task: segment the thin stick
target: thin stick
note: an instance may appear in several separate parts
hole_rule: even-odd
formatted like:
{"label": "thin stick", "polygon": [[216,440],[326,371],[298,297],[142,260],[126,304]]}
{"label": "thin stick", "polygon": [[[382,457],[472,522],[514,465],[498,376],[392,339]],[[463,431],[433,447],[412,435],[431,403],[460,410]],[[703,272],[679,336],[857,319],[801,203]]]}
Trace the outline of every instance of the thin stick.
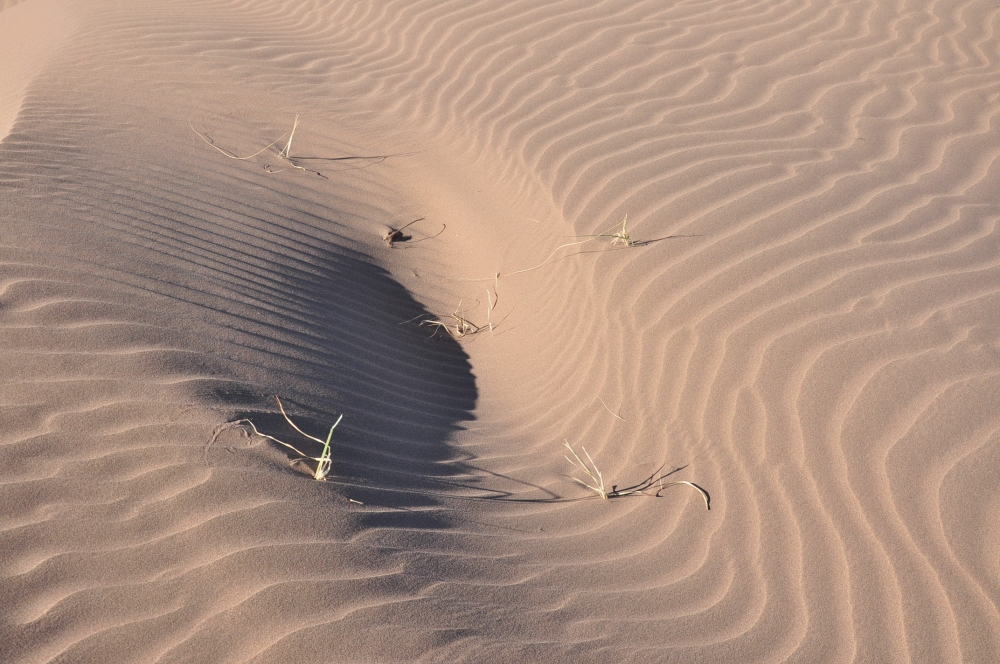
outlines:
{"label": "thin stick", "polygon": [[292,428],[304,436],[322,445],[325,444],[323,440],[308,434],[301,430],[289,417],[285,411],[279,398],[275,396],[276,401],[279,407],[280,411],[284,418]]}
{"label": "thin stick", "polygon": [[413,224],[423,220],[427,218],[426,217],[422,217],[409,222],[397,230],[401,231]]}
{"label": "thin stick", "polygon": [[677,480],[664,484],[660,483],[660,488],[655,495],[656,497],[660,497],[660,492],[664,489],[674,485],[685,485],[693,487],[701,494],[708,510],[711,510],[710,503],[711,499],[709,493],[704,489],[695,483],[687,481]]}
{"label": "thin stick", "polygon": [[405,238],[402,231],[409,226],[425,219],[425,217],[421,217],[410,222],[398,229],[392,229],[390,226],[390,230],[385,236],[384,234],[383,239],[391,249],[393,246],[394,242],[398,241],[402,242],[409,238]]}

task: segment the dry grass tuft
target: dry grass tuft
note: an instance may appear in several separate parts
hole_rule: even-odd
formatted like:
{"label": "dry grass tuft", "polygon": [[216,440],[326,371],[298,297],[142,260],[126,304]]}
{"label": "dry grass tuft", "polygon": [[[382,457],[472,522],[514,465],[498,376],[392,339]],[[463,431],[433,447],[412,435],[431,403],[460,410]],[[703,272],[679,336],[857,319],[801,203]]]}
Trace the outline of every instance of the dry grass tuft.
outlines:
{"label": "dry grass tuft", "polygon": [[[461,300],[455,311],[446,317],[422,320],[418,325],[436,328],[432,337],[439,331],[443,331],[455,339],[462,339],[476,335],[485,330],[489,330],[491,334],[506,319],[506,315],[499,322],[494,322],[492,315],[499,301],[497,290],[499,275],[496,275],[496,281],[492,293],[487,286],[486,291],[488,301],[487,312],[487,321],[485,325],[478,325],[469,320],[465,314],[472,309],[463,310]],[[399,324],[406,324],[423,317],[422,315]],[[473,309],[479,306],[480,302],[477,300],[476,305]]]}
{"label": "dry grass tuft", "polygon": [[568,440],[564,440],[564,445],[574,457],[563,456],[576,468],[583,472],[589,478],[588,482],[575,477],[569,478],[596,493],[603,499],[608,499],[609,495],[605,488],[603,476],[598,468],[585,448],[581,448],[590,463],[584,462],[568,442]]}
{"label": "dry grass tuft", "polygon": [[[579,242],[570,243],[562,245],[556,249],[582,244],[600,238],[611,238],[611,246],[633,247],[636,243],[629,234],[627,228],[627,212],[620,226],[616,225],[602,232],[597,234],[577,236],[575,237],[588,238]],[[617,232],[613,232],[616,228],[620,228]]]}
{"label": "dry grass tuft", "polygon": [[492,335],[494,329],[494,325],[492,321],[492,313],[499,301],[497,290],[500,274],[497,272],[495,279],[495,283],[492,295],[488,287],[486,287],[486,291],[488,299],[487,317],[488,321],[488,325],[491,335]]}
{"label": "dry grass tuft", "polygon": [[710,510],[710,496],[706,490],[691,482],[679,480],[665,481],[675,470],[662,474],[663,466],[637,484],[620,489],[614,484],[609,492],[606,488],[602,474],[585,448],[581,447],[587,460],[583,460],[568,442],[564,441],[565,446],[574,457],[564,456],[577,470],[584,473],[589,479],[585,481],[575,477],[569,478],[595,493],[603,499],[619,498],[631,495],[644,495],[652,497],[661,497],[661,492],[669,487],[677,485],[686,485],[698,490],[705,502],[706,508]]}
{"label": "dry grass tuft", "polygon": [[420,322],[420,326],[428,326],[438,328],[434,331],[443,330],[456,340],[479,333],[483,328],[473,323],[464,317],[465,312],[461,308],[461,301],[457,309],[444,320],[438,319],[424,320]]}
{"label": "dry grass tuft", "polygon": [[598,237],[608,237],[612,238],[611,243],[612,246],[616,246],[620,244],[625,247],[631,247],[635,245],[635,241],[630,236],[627,229],[627,212],[621,224],[621,228],[617,233],[609,234],[606,230],[604,234],[599,234]]}

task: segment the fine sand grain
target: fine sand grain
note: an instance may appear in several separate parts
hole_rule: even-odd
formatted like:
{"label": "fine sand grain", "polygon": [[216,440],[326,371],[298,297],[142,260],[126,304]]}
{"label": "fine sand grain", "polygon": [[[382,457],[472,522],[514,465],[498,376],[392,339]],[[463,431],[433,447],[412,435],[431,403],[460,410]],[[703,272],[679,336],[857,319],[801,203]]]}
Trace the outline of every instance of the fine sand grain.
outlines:
{"label": "fine sand grain", "polygon": [[[3,0],[0,5],[0,662],[19,663],[551,662],[556,663],[997,662],[1000,633],[1000,9],[989,1],[582,1]],[[316,466],[266,435],[331,462],[327,482],[312,479]],[[323,440],[341,413],[328,450],[291,430],[274,398],[303,432]],[[567,462],[566,441],[594,476]],[[622,493],[651,477],[642,495]]]}

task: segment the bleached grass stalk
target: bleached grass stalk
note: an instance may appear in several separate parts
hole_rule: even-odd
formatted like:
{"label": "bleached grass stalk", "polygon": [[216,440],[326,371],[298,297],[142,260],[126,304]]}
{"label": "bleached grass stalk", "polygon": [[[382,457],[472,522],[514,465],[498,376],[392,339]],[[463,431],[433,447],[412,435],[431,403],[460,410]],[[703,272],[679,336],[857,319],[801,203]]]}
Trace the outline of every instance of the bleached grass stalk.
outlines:
{"label": "bleached grass stalk", "polygon": [[627,229],[627,212],[618,231],[614,233],[610,232],[619,227],[616,225],[598,234],[576,236],[588,239],[577,242],[565,244],[557,248],[557,250],[568,246],[572,246],[585,243],[600,238],[611,238],[611,245],[616,246],[620,244],[624,247],[631,247],[635,245],[635,241],[631,237]]}
{"label": "bleached grass stalk", "polygon": [[596,234],[576,236],[574,237],[587,238],[576,242],[572,242],[561,245],[555,249],[553,253],[563,248],[579,245],[601,238],[612,238],[611,245],[616,246],[620,244],[626,247],[634,246],[635,242],[628,233],[627,228],[627,212],[617,233],[611,233],[618,225],[613,226],[603,232]]}
{"label": "bleached grass stalk", "polygon": [[595,493],[603,499],[619,498],[631,495],[643,495],[655,497],[661,497],[661,492],[669,487],[677,485],[686,485],[698,490],[706,504],[706,509],[710,509],[710,495],[703,488],[692,482],[680,480],[664,481],[671,473],[661,474],[662,466],[649,476],[637,484],[619,490],[617,485],[613,485],[609,492],[606,488],[602,474],[585,448],[581,447],[587,459],[587,463],[582,459],[568,442],[564,441],[565,446],[574,457],[565,457],[573,466],[588,476],[589,482],[575,477],[570,478]]}
{"label": "bleached grass stalk", "polygon": [[195,129],[189,119],[189,126],[203,141],[211,147],[229,158],[243,161],[252,159],[258,156],[282,140],[286,134],[284,134],[277,139],[260,150],[248,156],[243,157],[239,156],[232,152],[216,145],[211,138]]}
{"label": "bleached grass stalk", "polygon": [[[625,422],[625,420],[621,415],[616,413],[612,411],[605,401],[598,395],[598,399],[609,413],[614,417],[623,422]],[[619,414],[621,409],[619,408]]]}
{"label": "bleached grass stalk", "polygon": [[293,127],[289,135],[288,141],[285,147],[279,154],[282,158],[290,160],[290,152],[295,132],[299,123],[299,117],[300,116],[296,115],[293,123]]}
{"label": "bleached grass stalk", "polygon": [[486,291],[488,299],[488,307],[487,311],[488,325],[491,335],[492,335],[494,328],[492,321],[492,312],[499,300],[497,290],[498,281],[500,276],[497,272],[493,294],[491,295],[488,287],[486,287]]}

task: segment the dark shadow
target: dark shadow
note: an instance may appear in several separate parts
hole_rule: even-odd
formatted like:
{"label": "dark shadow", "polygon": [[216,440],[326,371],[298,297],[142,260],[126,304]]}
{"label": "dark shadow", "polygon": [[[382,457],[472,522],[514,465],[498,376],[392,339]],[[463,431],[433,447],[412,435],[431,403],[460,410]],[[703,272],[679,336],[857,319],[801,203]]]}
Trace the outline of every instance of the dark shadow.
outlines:
{"label": "dark shadow", "polygon": [[[255,322],[233,312],[226,326],[239,347],[233,355],[258,355],[271,364],[269,385],[249,391],[227,385],[213,387],[206,395],[233,410],[235,419],[249,419],[260,432],[290,443],[309,456],[319,456],[322,446],[295,432],[278,409],[274,397],[279,395],[291,420],[306,433],[325,440],[330,427],[341,413],[345,416],[331,438],[332,471],[328,483],[355,501],[400,512],[382,512],[371,517],[382,525],[398,522],[442,525],[438,520],[410,511],[436,504],[435,494],[447,493],[455,482],[468,489],[470,483],[464,460],[447,445],[448,436],[471,418],[478,393],[467,355],[456,340],[449,338],[430,339],[418,324],[401,322],[430,315],[387,271],[336,247],[311,251],[305,263],[282,260],[281,292],[261,307],[271,314]],[[298,456],[269,442],[293,460]],[[307,481],[313,481],[289,467],[287,471]],[[278,325],[266,321],[277,314]]]}
{"label": "dark shadow", "polygon": [[[327,488],[371,507],[369,523],[439,526],[446,522],[432,515],[441,495],[477,487],[478,479],[463,465],[468,459],[449,446],[450,436],[472,418],[478,394],[468,357],[458,341],[447,337],[431,340],[417,321],[432,315],[368,255],[346,248],[358,235],[341,224],[341,217],[357,218],[363,204],[302,188],[289,178],[262,176],[238,161],[217,172],[200,169],[201,147],[171,154],[168,168],[154,162],[131,162],[128,179],[106,165],[105,146],[96,137],[88,149],[87,189],[59,190],[59,174],[80,165],[63,163],[72,152],[46,149],[27,161],[18,151],[34,150],[37,141],[15,135],[0,146],[0,155],[12,153],[25,163],[5,187],[13,193],[30,185],[33,198],[15,210],[24,220],[10,223],[11,236],[22,237],[20,252],[29,263],[61,265],[58,279],[78,284],[82,292],[102,293],[90,299],[119,304],[143,354],[143,379],[181,385],[199,402],[219,411],[228,419],[249,419],[262,432],[293,443],[308,454],[319,455],[319,448],[296,435],[279,414],[273,397],[280,396],[300,428],[323,437],[338,415],[345,415],[332,440],[333,470]],[[282,447],[261,441],[261,446],[233,448],[238,455],[268,454],[254,469],[285,474],[294,481],[316,482],[281,462]],[[212,450],[210,464],[243,463],[226,451]],[[35,219],[60,219],[60,224],[39,225]],[[390,155],[362,158],[378,161]],[[44,126],[31,130],[44,136]]]}

